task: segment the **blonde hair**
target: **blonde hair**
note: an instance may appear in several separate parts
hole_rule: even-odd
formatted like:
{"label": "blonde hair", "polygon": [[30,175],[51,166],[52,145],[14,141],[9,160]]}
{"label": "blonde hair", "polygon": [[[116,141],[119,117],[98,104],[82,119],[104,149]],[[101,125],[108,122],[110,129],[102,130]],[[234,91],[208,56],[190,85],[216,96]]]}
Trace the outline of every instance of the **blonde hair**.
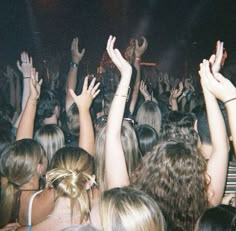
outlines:
{"label": "blonde hair", "polygon": [[131,187],[125,187],[123,188],[114,188],[110,190],[103,193],[102,198],[100,204],[100,210],[102,226],[104,231],[161,231],[165,231],[165,221],[161,211],[159,207],[153,199],[149,196],[143,192],[138,190]]}
{"label": "blonde hair", "polygon": [[[121,134],[121,139],[122,145],[124,152],[126,163],[128,174],[130,176],[138,164],[141,157],[141,155],[139,151],[138,143],[135,131],[131,125],[127,121],[123,121],[122,125]],[[106,124],[102,127],[101,127],[96,136],[95,149],[95,165],[97,181],[99,185],[100,190],[103,191],[107,189],[105,173],[105,146],[106,128]]]}
{"label": "blonde hair", "polygon": [[47,124],[49,125],[45,125],[38,129],[36,133],[35,134],[34,139],[38,141],[43,147],[46,152],[47,157],[49,162],[50,163],[53,156],[56,151],[61,148],[65,145],[65,141],[64,134],[60,127],[59,127],[55,124]]}
{"label": "blonde hair", "polygon": [[43,149],[40,144],[36,141],[31,139],[21,139],[23,140],[16,141],[9,145],[2,153],[0,160],[0,170],[1,176],[5,177],[9,181],[1,186],[1,195],[0,218],[0,227],[6,225],[10,220],[15,200],[15,195],[19,188],[30,181],[37,173],[37,168],[39,164],[43,163],[43,158],[45,157],[45,153]]}
{"label": "blonde hair", "polygon": [[89,213],[89,200],[86,188],[89,181],[94,181],[92,175],[94,171],[93,158],[84,150],[80,148],[74,147],[63,147],[56,152],[52,159],[51,164],[51,169],[47,174],[47,180],[46,187],[49,188],[53,187],[56,191],[57,195],[57,198],[62,197],[66,197],[70,198],[71,202],[71,214],[72,216],[74,204],[79,202],[81,217],[80,215],[81,222],[88,219]]}
{"label": "blonde hair", "polygon": [[138,125],[142,125],[146,124],[154,128],[159,135],[160,133],[161,124],[162,118],[161,113],[157,103],[156,103],[152,101],[145,101],[145,102],[141,104],[137,112],[136,119],[136,123],[137,121]]}
{"label": "blonde hair", "polygon": [[67,120],[66,118],[67,126],[68,128],[70,133],[75,136],[79,136],[80,127],[79,120],[79,111],[75,103],[73,103],[66,113],[66,116]]}

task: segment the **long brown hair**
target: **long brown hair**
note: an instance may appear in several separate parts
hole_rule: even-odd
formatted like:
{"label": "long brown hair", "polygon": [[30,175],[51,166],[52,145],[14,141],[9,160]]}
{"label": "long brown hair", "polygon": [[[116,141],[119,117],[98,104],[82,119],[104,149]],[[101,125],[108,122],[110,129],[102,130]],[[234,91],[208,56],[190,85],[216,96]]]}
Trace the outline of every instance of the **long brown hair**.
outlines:
{"label": "long brown hair", "polygon": [[6,178],[8,182],[1,186],[1,195],[0,218],[0,227],[6,225],[10,220],[15,199],[15,195],[17,191],[19,191],[20,187],[27,183],[31,180],[33,176],[37,174],[37,169],[38,165],[42,163],[44,158],[46,158],[45,153],[41,145],[37,141],[30,139],[21,139],[23,140],[16,141],[9,145],[2,153],[0,160],[0,170],[1,176]]}
{"label": "long brown hair", "polygon": [[201,213],[208,207],[207,192],[208,186],[206,176],[206,163],[202,156],[196,151],[197,149],[187,145],[187,144],[175,142],[166,142],[158,145],[154,150],[143,157],[143,161],[135,171],[131,179],[135,186],[149,194],[153,198],[154,198],[159,205],[164,215],[167,222],[168,230],[193,230],[194,225]]}

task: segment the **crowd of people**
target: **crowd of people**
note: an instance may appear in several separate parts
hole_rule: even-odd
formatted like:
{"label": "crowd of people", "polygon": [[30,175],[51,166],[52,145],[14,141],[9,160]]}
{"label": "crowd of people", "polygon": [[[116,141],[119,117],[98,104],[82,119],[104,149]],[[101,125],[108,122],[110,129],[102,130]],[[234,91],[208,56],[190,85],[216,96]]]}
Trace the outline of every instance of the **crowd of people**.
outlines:
{"label": "crowd of people", "polygon": [[[132,39],[123,55],[115,46],[116,37],[109,36],[106,49],[107,55],[95,75],[80,76],[79,69],[86,49],[80,49],[78,38],[74,38],[71,44],[71,57],[68,74],[64,78],[58,69],[53,71],[53,67],[47,66],[45,73],[38,73],[33,64],[33,60],[27,52],[22,52],[20,61],[17,61],[17,70],[9,65],[1,76],[0,125],[0,168],[1,186],[0,209],[0,231],[14,230],[23,231],[61,230],[148,231],[232,231],[236,230],[236,164],[234,156],[236,145],[236,89],[233,82],[229,80],[222,70],[227,55],[222,42],[217,42],[215,51],[209,59],[205,59],[200,63],[198,74],[176,78],[160,71],[156,66],[141,66],[141,59],[148,46],[146,38]],[[196,76],[198,76],[201,88],[196,86]]]}

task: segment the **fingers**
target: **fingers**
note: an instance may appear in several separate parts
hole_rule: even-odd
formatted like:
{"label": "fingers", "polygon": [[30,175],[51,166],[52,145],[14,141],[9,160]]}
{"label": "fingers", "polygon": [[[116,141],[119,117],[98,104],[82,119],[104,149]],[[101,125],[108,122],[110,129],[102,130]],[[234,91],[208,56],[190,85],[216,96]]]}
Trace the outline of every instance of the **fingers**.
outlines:
{"label": "fingers", "polygon": [[71,50],[74,50],[78,49],[78,38],[77,37],[73,39],[71,45]]}
{"label": "fingers", "polygon": [[84,82],[82,92],[83,94],[86,90],[87,92],[88,86],[88,76],[86,76],[84,80]]}
{"label": "fingers", "polygon": [[17,66],[20,71],[21,71],[21,66],[19,60],[17,60]]}
{"label": "fingers", "polygon": [[43,82],[43,79],[39,79],[41,80],[37,83],[40,85],[40,88]]}
{"label": "fingers", "polygon": [[80,54],[81,58],[84,56],[85,52],[85,48],[83,48]]}
{"label": "fingers", "polygon": [[213,65],[215,61],[216,57],[216,55],[214,53],[212,56],[211,54],[211,58],[210,56],[209,62]]}
{"label": "fingers", "polygon": [[116,40],[116,39],[115,35],[114,37],[110,35],[107,42],[107,46],[106,49],[110,57],[112,57],[114,54],[114,44]]}
{"label": "fingers", "polygon": [[219,72],[219,71],[221,67],[221,63],[223,55],[223,42],[217,41],[217,47],[216,51],[215,62],[213,64],[212,69],[213,73]]}
{"label": "fingers", "polygon": [[93,78],[88,88],[89,89],[87,90],[91,92],[94,87],[94,86],[96,79],[97,78]]}
{"label": "fingers", "polygon": [[[97,83],[93,88],[91,91],[91,94],[94,96],[97,91],[99,86],[100,86],[100,83]],[[99,89],[99,91],[100,91],[100,90]]]}
{"label": "fingers", "polygon": [[141,46],[142,49],[145,50],[147,49],[148,44],[147,39],[143,36],[142,35],[143,42]]}
{"label": "fingers", "polygon": [[93,93],[92,96],[94,98],[100,93],[100,89],[99,89]]}
{"label": "fingers", "polygon": [[100,83],[97,83],[94,87],[95,81],[96,83],[96,78],[93,78],[93,79],[90,85],[89,86],[88,91],[92,96],[94,98],[99,94],[100,90],[98,88],[100,85]]}

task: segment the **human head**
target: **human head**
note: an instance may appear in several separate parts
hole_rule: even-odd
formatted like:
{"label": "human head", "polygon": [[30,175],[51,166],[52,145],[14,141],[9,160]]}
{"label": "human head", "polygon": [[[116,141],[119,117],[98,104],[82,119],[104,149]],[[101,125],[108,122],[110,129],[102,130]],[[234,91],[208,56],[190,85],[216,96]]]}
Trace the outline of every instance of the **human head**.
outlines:
{"label": "human head", "polygon": [[194,128],[195,117],[192,113],[188,113],[176,111],[170,111],[166,116],[163,121],[162,126],[160,140],[165,141],[175,141],[184,142],[193,146],[197,148],[198,142],[198,135]]}
{"label": "human head", "polygon": [[62,148],[65,144],[65,140],[63,131],[60,128],[60,127],[55,124],[49,124],[41,127],[36,131],[34,138],[36,140],[41,144],[46,152],[47,157],[49,162],[49,164],[54,154],[58,149]]}
{"label": "human head", "polygon": [[165,231],[165,221],[161,211],[159,207],[153,199],[143,192],[138,190],[131,187],[125,187],[123,188],[114,188],[110,190],[104,192],[101,199],[100,208],[101,220],[102,226],[104,231],[154,231],[152,230],[161,231]]}
{"label": "human head", "polygon": [[155,145],[157,145],[158,141],[158,135],[155,129],[148,125],[138,125],[135,129],[137,136],[140,150],[143,156],[147,153],[152,150]]}
{"label": "human head", "polygon": [[75,136],[79,136],[80,127],[79,120],[79,111],[77,105],[74,103],[73,103],[66,113],[66,118],[67,126],[69,130],[69,134],[70,133]]}
{"label": "human head", "polygon": [[[132,126],[127,121],[123,121],[121,131],[121,139],[122,145],[124,152],[126,163],[127,170],[129,175],[130,176],[132,172],[136,167],[140,159],[140,155],[139,150],[137,138],[134,130]],[[106,129],[106,125],[104,125],[98,132],[96,136],[95,149],[95,154],[94,158],[95,158],[96,171],[96,175],[99,186],[101,191],[104,191],[106,188],[105,166],[105,147]]]}
{"label": "human head", "polygon": [[47,174],[47,180],[46,187],[49,188],[53,187],[56,191],[57,198],[61,197],[65,197],[70,198],[71,204],[71,210],[73,210],[73,206],[78,202],[79,203],[81,218],[81,222],[87,220],[89,215],[89,199],[87,193],[87,191],[92,185],[95,181],[94,177],[93,179],[94,167],[93,158],[84,150],[80,148],[76,147],[63,147],[56,152],[51,161],[51,169]]}
{"label": "human head", "polygon": [[228,205],[224,205],[222,204],[215,207],[207,209],[202,215],[199,219],[196,225],[195,231],[207,231],[211,230],[220,231],[235,231],[236,229],[236,208]]}
{"label": "human head", "polygon": [[2,192],[1,196],[0,217],[0,227],[8,223],[12,212],[13,205],[15,198],[15,194],[21,187],[29,182],[34,179],[39,180],[40,175],[45,173],[46,169],[46,161],[45,153],[41,145],[37,141],[30,139],[21,139],[23,140],[16,141],[7,146],[2,153],[0,160],[0,170],[1,176],[6,178],[7,182],[1,186]]}
{"label": "human head", "polygon": [[208,206],[207,193],[208,183],[206,177],[206,163],[202,156],[192,146],[185,143],[173,142],[163,142],[156,146],[154,150],[143,157],[143,160],[133,173],[131,181],[136,187],[150,195],[159,205],[167,222],[168,230],[192,230],[196,221],[201,214]]}
{"label": "human head", "polygon": [[136,118],[136,122],[140,125],[145,124],[149,125],[155,129],[158,134],[159,134],[161,126],[161,113],[157,103],[156,103],[152,101],[145,101],[145,102],[141,104],[137,112]]}
{"label": "human head", "polygon": [[50,90],[43,90],[40,95],[40,97],[37,109],[37,117],[39,121],[39,122],[42,126],[44,124],[44,120],[53,116],[54,114],[58,119],[59,115],[60,107],[60,103],[58,98],[55,92]]}

